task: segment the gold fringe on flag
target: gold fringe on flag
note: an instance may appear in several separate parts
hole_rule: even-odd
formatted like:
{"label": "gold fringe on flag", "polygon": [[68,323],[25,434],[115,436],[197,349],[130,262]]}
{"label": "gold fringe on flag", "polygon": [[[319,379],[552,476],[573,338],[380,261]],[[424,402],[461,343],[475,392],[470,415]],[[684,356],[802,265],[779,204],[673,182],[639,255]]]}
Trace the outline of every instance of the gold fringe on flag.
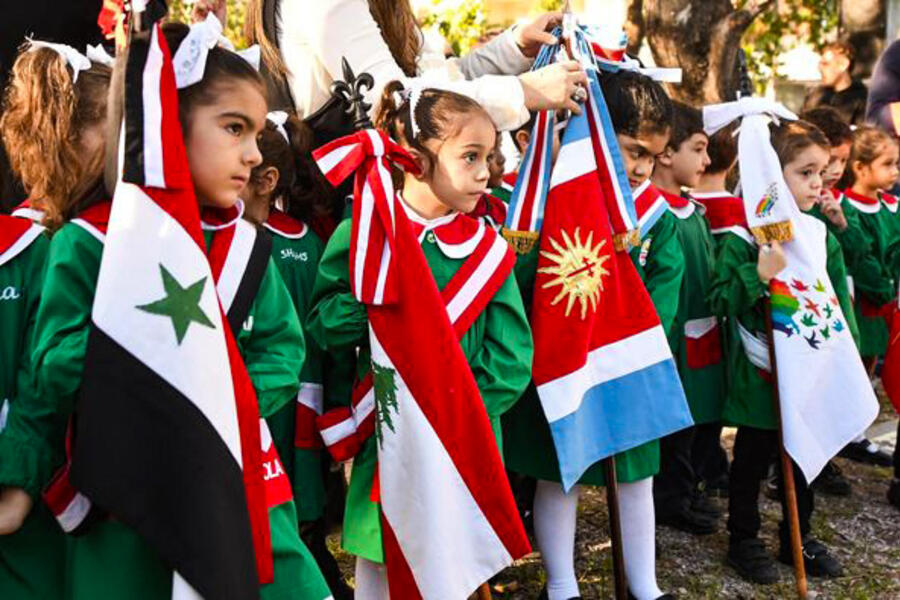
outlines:
{"label": "gold fringe on flag", "polygon": [[534,231],[529,231],[511,230],[504,227],[501,230],[501,234],[517,254],[522,255],[528,254],[533,248],[539,237],[539,233]]}
{"label": "gold fringe on flag", "polygon": [[635,229],[629,231],[616,234],[613,235],[613,241],[614,247],[616,252],[626,251],[631,248],[639,246],[641,242],[639,229]]}
{"label": "gold fringe on flag", "polygon": [[759,245],[768,244],[775,241],[782,242],[793,240],[794,235],[792,222],[789,220],[780,222],[766,224],[751,228],[751,232]]}

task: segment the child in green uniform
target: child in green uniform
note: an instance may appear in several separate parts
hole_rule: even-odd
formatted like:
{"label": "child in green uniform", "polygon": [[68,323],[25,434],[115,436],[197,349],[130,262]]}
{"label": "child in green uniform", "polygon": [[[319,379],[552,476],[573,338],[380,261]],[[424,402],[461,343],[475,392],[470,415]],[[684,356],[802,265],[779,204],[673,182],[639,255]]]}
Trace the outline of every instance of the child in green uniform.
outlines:
{"label": "child in green uniform", "polygon": [[[237,225],[237,196],[251,169],[261,160],[255,139],[264,125],[266,111],[263,82],[251,65],[233,53],[218,47],[209,50],[202,80],[179,91],[178,99],[188,161],[196,194],[207,218],[217,224],[204,224],[204,237],[208,246],[216,229]],[[98,180],[93,190],[76,201],[76,217],[56,233],[50,247],[45,285],[37,318],[34,358],[39,392],[53,399],[60,414],[71,414],[81,381],[93,299],[103,248],[104,232],[111,204]],[[84,534],[72,539],[69,558],[71,598],[129,598],[166,599],[172,596],[173,572],[145,540],[118,520],[111,518],[87,525]],[[268,417],[295,398],[304,352],[303,336],[289,296],[273,263],[269,263],[242,329],[234,336],[257,395],[260,416]],[[318,568],[298,535],[294,503],[290,500],[268,508],[275,581],[260,587],[261,598],[304,598],[320,600],[330,595]],[[163,29],[173,55],[189,31],[186,26],[172,24]]]}
{"label": "child in green uniform", "polygon": [[[241,195],[246,207],[245,218],[267,229],[272,235],[272,258],[288,290],[301,323],[309,311],[316,271],[324,248],[323,242],[306,222],[313,213],[327,211],[318,201],[325,194],[317,194],[316,177],[317,169],[310,156],[311,131],[296,117],[280,111],[269,114],[258,141],[262,162],[252,170],[250,180]],[[292,485],[301,536],[312,552],[336,598],[353,596],[344,582],[334,558],[327,549],[323,518],[326,494],[323,469],[328,467],[321,450],[321,439],[315,427],[315,417],[322,413],[324,400],[323,373],[326,358],[316,344],[307,344],[304,364],[299,374],[300,389],[295,402],[289,403],[267,419],[278,452]]]}
{"label": "child in green uniform", "polygon": [[[23,218],[0,217],[0,321],[4,333],[0,342],[0,529],[0,597],[26,600],[64,597],[65,537],[39,494],[63,459],[63,436],[65,423],[45,396],[37,393],[31,356],[36,315],[42,290],[49,239],[42,227]],[[76,81],[63,53],[36,43],[24,49],[14,64],[0,130],[13,167],[30,194],[42,200],[33,202],[28,215],[55,228],[61,217],[58,207],[65,205],[68,198],[96,176],[99,163],[95,140],[101,139],[110,70],[92,62],[89,69],[80,72]]]}
{"label": "child in green uniform", "polygon": [[[542,596],[554,600],[579,597],[579,590],[574,565],[574,546],[578,500],[581,485],[604,486],[605,480],[602,465],[598,463],[589,468],[576,485],[566,494],[562,489],[557,456],[547,421],[534,387],[530,386],[519,403],[504,417],[504,455],[508,468],[518,474],[534,477],[538,480],[534,500],[534,527],[536,540],[547,574],[547,584]],[[672,104],[659,84],[644,76],[624,71],[602,79],[601,83],[632,188],[640,186],[651,175],[655,156],[663,150],[668,140]],[[657,441],[652,441],[617,455],[615,459],[619,489],[625,565],[630,592],[640,600],[671,596],[662,594],[656,582],[655,563],[655,537],[652,496],[652,477],[659,467],[659,446]],[[517,257],[516,274],[526,305],[530,306],[537,262],[537,247],[528,254]],[[677,267],[659,269],[664,272],[677,272]],[[678,288],[675,283],[675,303]]]}
{"label": "child in green uniform", "polygon": [[855,131],[849,166],[850,187],[845,191],[847,203],[858,212],[859,222],[869,244],[870,252],[880,267],[878,275],[873,274],[872,278],[882,284],[868,290],[857,287],[855,304],[861,339],[860,352],[868,369],[872,372],[879,356],[886,350],[888,329],[882,311],[896,293],[896,285],[887,263],[887,249],[900,233],[900,225],[894,215],[884,208],[879,199],[880,194],[894,186],[898,176],[897,160],[900,155],[896,141],[881,130],[870,126],[864,126]]}
{"label": "child in green uniform", "polygon": [[[653,185],[662,193],[673,216],[677,238],[684,260],[684,270],[674,327],[669,337],[695,425],[720,421],[724,395],[724,370],[718,321],[711,311],[706,298],[712,272],[714,251],[713,240],[706,221],[703,207],[682,194],[681,188],[693,188],[710,162],[707,152],[708,138],[703,129],[703,120],[699,110],[678,102],[674,102],[672,134],[664,152],[658,155],[652,178]],[[657,522],[686,532],[702,535],[714,532],[719,511],[698,489],[692,463],[692,451],[696,429],[691,427],[666,436],[660,442],[661,461],[660,470],[654,481],[654,498]]]}
{"label": "child in green uniform", "polygon": [[[409,94],[399,98],[402,85],[393,81],[386,86],[375,124],[410,152],[422,167],[422,175],[404,174],[402,204],[419,239],[427,262],[438,287],[443,289],[466,260],[471,218],[463,214],[471,211],[487,185],[489,156],[494,146],[494,128],[481,106],[467,98],[448,91],[428,89],[417,92],[417,102],[411,102]],[[459,342],[473,373],[498,442],[500,438],[500,416],[516,402],[529,381],[533,345],[530,331],[515,280],[509,276]],[[354,298],[349,281],[350,219],[340,224],[326,246],[317,274],[307,326],[311,338],[326,351],[359,350],[357,377],[361,379],[370,368],[368,322],[365,306]],[[374,436],[366,440],[354,459],[346,506],[342,546],[356,556],[356,597],[361,598],[388,598],[378,503],[370,500],[377,453]]]}
{"label": "child in green uniform", "polygon": [[[720,236],[709,302],[716,314],[730,319],[730,338],[735,341],[729,348],[730,383],[722,420],[738,426],[730,476],[728,529],[730,536],[728,561],[742,577],[757,583],[771,583],[780,578],[776,566],[758,536],[760,525],[759,500],[760,480],[764,478],[771,458],[778,445],[778,425],[773,403],[771,377],[760,365],[759,338],[765,339],[764,301],[769,281],[787,265],[784,254],[778,242],[757,249],[744,217]],[[794,120],[773,128],[773,145],[780,161],[787,186],[801,210],[808,210],[818,198],[822,187],[822,174],[828,162],[828,140],[814,125]],[[813,494],[799,469],[793,465],[806,572],[813,576],[839,576],[842,571],[840,564],[810,532],[810,520],[813,509]],[[856,333],[846,281],[846,273],[840,247],[832,234],[826,237],[828,273],[851,332]],[[781,524],[779,561],[792,564],[788,525],[785,519]]]}

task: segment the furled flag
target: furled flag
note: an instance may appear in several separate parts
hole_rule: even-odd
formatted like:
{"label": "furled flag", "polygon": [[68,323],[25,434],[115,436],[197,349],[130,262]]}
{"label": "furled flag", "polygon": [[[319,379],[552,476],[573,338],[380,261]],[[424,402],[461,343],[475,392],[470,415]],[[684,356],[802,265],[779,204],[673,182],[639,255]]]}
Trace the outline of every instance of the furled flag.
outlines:
{"label": "furled flag", "polygon": [[882,369],[882,379],[885,391],[896,410],[900,413],[900,304],[895,300],[889,326],[890,332],[887,352],[886,352]]}
{"label": "furled flag", "polygon": [[[172,597],[259,598],[260,583],[272,581],[273,570],[264,478],[261,430],[256,397],[236,343],[214,283],[219,273],[208,260],[178,116],[177,94],[171,56],[158,23],[146,33],[133,35],[127,60],[122,176],[115,189],[96,289],[75,430],[70,479],[79,492],[137,532],[175,572]],[[233,288],[226,304],[242,303],[241,285]],[[236,235],[230,243],[254,246],[252,239]],[[253,261],[244,255],[248,270]]]}
{"label": "furled flag", "polygon": [[742,118],[738,143],[739,165],[747,228],[758,245],[781,240],[788,266],[770,282],[770,299],[784,447],[803,472],[807,481],[812,481],[831,458],[871,424],[878,412],[878,404],[827,272],[826,228],[820,221],[801,212],[787,186],[777,154],[771,144],[768,123],[773,119],[793,120],[797,117],[781,105],[759,98],[748,97],[735,102],[704,107],[704,127],[709,135],[738,118]]}
{"label": "furled flag", "polygon": [[[465,598],[485,581],[530,550],[477,385],[458,341],[512,270],[514,258],[506,243],[490,228],[472,220],[480,235],[478,246],[442,292],[438,290],[419,243],[391,182],[390,163],[416,168],[408,154],[383,133],[368,129],[334,141],[313,153],[320,168],[334,185],[356,171],[349,268],[353,294],[367,305],[371,354],[371,401],[368,410],[377,412],[376,434],[378,459],[377,484],[382,516],[382,536],[391,598]],[[330,446],[328,431],[322,433]],[[358,423],[371,418],[361,415]]]}
{"label": "furled flag", "polygon": [[[540,251],[531,318],[535,343],[533,378],[553,436],[564,487],[569,489],[593,463],[693,424],[666,336],[647,292],[636,271],[623,243],[635,236],[638,222],[616,139],[592,61],[585,61],[590,84],[583,114],[570,116],[553,172],[541,230]],[[576,31],[576,36],[582,58],[589,55],[584,38]]]}

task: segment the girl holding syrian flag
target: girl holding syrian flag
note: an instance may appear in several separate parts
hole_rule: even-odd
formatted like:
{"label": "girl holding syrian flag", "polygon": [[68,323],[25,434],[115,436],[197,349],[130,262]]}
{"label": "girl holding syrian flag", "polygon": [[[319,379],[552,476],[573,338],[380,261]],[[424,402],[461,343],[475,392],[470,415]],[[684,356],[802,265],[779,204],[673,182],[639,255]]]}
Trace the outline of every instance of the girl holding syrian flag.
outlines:
{"label": "girl holding syrian flag", "polygon": [[[151,433],[161,444],[147,452],[109,458],[134,462],[134,470],[108,467],[105,460],[84,458],[92,445],[79,437],[79,423],[86,423],[85,401],[105,394],[102,382],[86,393],[87,358],[98,331],[93,308],[115,233],[121,241],[123,221],[113,205],[97,170],[79,194],[53,201],[48,207],[66,219],[51,241],[44,289],[38,310],[33,356],[39,394],[52,400],[60,416],[75,416],[74,459],[51,489],[66,490],[69,472],[80,472],[80,481],[105,481],[122,502],[113,508],[99,500],[94,508],[89,493],[45,495],[62,527],[79,532],[69,547],[69,598],[193,598],[213,579],[243,582],[245,592],[231,590],[234,597],[325,599],[331,595],[317,567],[298,535],[296,513],[289,487],[267,430],[254,419],[250,424],[262,445],[263,470],[244,465],[250,475],[216,470],[219,465],[205,464],[190,470],[192,454],[213,456],[203,448],[205,421],[186,421],[197,433],[185,455],[172,452],[171,445],[184,437],[177,430]],[[191,27],[175,24],[157,29],[129,54],[126,80],[126,128],[142,127],[139,143],[165,139],[165,183],[142,186],[120,182],[116,189],[133,190],[166,205],[165,214],[185,217],[178,203],[198,201],[203,238],[212,273],[238,279],[235,297],[247,302],[246,317],[231,328],[246,371],[232,364],[231,371],[249,374],[260,418],[272,415],[296,397],[305,352],[301,329],[284,284],[268,256],[260,263],[258,284],[243,298],[247,273],[236,273],[229,258],[250,235],[240,220],[242,206],[237,197],[261,159],[256,140],[266,121],[265,88],[255,68],[240,56],[217,45],[222,26],[209,20]],[[256,557],[258,573],[212,573],[202,568],[189,585],[179,575],[184,567],[207,564],[202,553],[189,556],[175,568],[159,548],[178,546],[177,535],[191,535],[190,527],[178,527],[190,510],[208,513],[222,530],[234,527],[224,503],[215,501],[224,488],[214,488],[209,506],[188,503],[184,482],[211,476],[214,483],[221,474],[259,490],[260,523],[267,529],[264,557],[256,548],[223,548],[219,556]],[[177,279],[182,265],[173,274],[154,261],[151,270],[163,280],[147,281],[148,304],[124,307],[136,318],[152,318],[172,356],[213,325],[201,300],[191,298],[191,289],[204,289]],[[144,253],[162,252],[163,240],[128,246],[136,270]],[[97,431],[104,442],[128,443],[105,431],[136,425],[112,419]],[[117,403],[147,395],[147,390],[107,388]],[[152,161],[154,148],[125,148],[126,161]],[[59,156],[62,148],[41,138],[31,141],[46,156]],[[166,507],[128,519],[125,514],[149,498],[152,505]],[[159,456],[175,458],[170,470],[145,467]],[[146,481],[153,493],[130,491],[135,481]],[[178,366],[156,364],[158,379]],[[176,394],[170,384],[159,383],[159,394]],[[189,176],[189,187],[167,187]],[[268,581],[262,581],[261,563],[268,565]],[[238,484],[238,502],[244,502],[243,485]],[[102,156],[102,135],[93,151]],[[267,479],[262,485],[252,480],[257,473]],[[146,537],[148,522],[156,538]],[[148,414],[133,417],[148,423]]]}
{"label": "girl holding syrian flag", "polygon": [[0,216],[0,319],[4,334],[0,343],[0,538],[0,597],[28,599],[64,597],[65,539],[39,494],[62,459],[63,423],[45,396],[36,392],[30,356],[49,243],[48,233],[56,230],[71,213],[78,197],[98,180],[102,159],[102,131],[110,73],[109,67],[93,62],[73,47],[36,41],[26,42],[13,66],[0,131],[14,168],[29,192],[29,200],[15,211],[15,217]]}
{"label": "girl holding syrian flag", "polygon": [[[839,242],[816,220],[788,209],[796,235],[792,245],[800,250],[815,251],[813,265],[826,267],[833,293],[821,279],[806,281],[796,276],[799,260],[786,258],[788,250],[777,241],[757,245],[758,229],[747,222],[751,216],[762,219],[783,208],[778,203],[795,202],[800,211],[808,211],[816,202],[822,190],[822,176],[829,162],[829,144],[823,133],[809,122],[787,120],[794,116],[779,107],[753,110],[748,102],[740,135],[762,137],[741,139],[741,170],[745,196],[754,195],[745,207],[735,199],[728,231],[720,236],[710,295],[710,305],[719,316],[730,318],[732,346],[728,353],[732,385],[724,407],[723,420],[738,426],[730,477],[728,530],[730,535],[728,562],[744,578],[757,583],[772,583],[780,578],[774,560],[758,537],[760,526],[759,487],[778,444],[780,433],[788,431],[790,414],[786,412],[785,384],[805,387],[802,397],[814,404],[820,394],[797,381],[790,381],[789,358],[800,361],[812,370],[818,352],[829,353],[842,342],[851,354],[840,369],[830,368],[850,386],[858,382],[850,377],[862,368],[854,344],[845,336],[858,334],[846,281],[846,271]],[[842,574],[841,565],[822,543],[812,537],[810,526],[814,497],[796,457],[792,454],[804,559],[808,575],[832,577]],[[765,297],[770,296],[779,362],[779,387],[784,424],[781,428],[773,403],[773,389],[764,311],[769,310]],[[786,503],[781,493],[785,519],[781,522],[779,561],[792,565],[792,559]],[[769,133],[756,115],[771,111],[786,120],[770,126],[772,146],[760,152],[759,143],[768,144]],[[749,186],[780,170],[783,183],[772,182],[758,198]],[[856,415],[846,414],[844,419],[856,422]],[[790,450],[788,433],[783,433],[786,447]],[[795,355],[788,357],[782,350],[789,348]],[[767,165],[777,157],[779,165]],[[795,345],[781,344],[784,338]]]}
{"label": "girl holding syrian flag", "polygon": [[[384,155],[406,162],[395,210],[403,210],[416,242],[420,244],[430,275],[443,296],[461,284],[474,293],[473,305],[450,317],[462,351],[480,395],[496,441],[500,445],[500,418],[517,400],[529,382],[533,347],[531,333],[512,271],[513,258],[505,242],[481,221],[468,216],[483,194],[489,179],[489,162],[495,146],[495,129],[489,116],[476,101],[451,91],[429,88],[406,89],[397,81],[388,84],[380,101],[375,125],[401,146],[405,153],[385,142]],[[357,213],[341,223],[329,240],[320,263],[307,324],[308,335],[325,350],[341,352],[358,348],[357,381],[373,379],[378,416],[374,429],[355,453],[347,498],[342,541],[343,548],[356,556],[356,597],[370,599],[388,598],[389,542],[405,546],[404,523],[392,522],[393,532],[389,537],[383,523],[390,521],[386,467],[376,460],[410,461],[410,473],[423,455],[379,458],[392,434],[400,435],[396,402],[403,402],[401,379],[413,378],[408,365],[381,366],[371,361],[370,312],[382,308],[375,299],[370,307],[359,300],[350,276],[361,260],[371,265],[371,257],[356,243]],[[444,367],[448,352],[437,345],[416,350],[427,356],[417,368],[433,370],[447,377]],[[418,569],[413,562],[422,557],[406,554],[422,596],[437,598],[427,564]],[[431,542],[426,536],[431,524],[420,523],[416,542],[422,555],[426,546],[443,546],[439,533]],[[452,564],[434,565],[448,574],[467,571],[471,556],[452,556]],[[503,257],[500,267],[489,266],[494,250],[480,259],[480,252],[489,245]],[[409,322],[397,325],[397,335],[410,335],[402,329],[433,326]],[[415,262],[415,257],[398,255],[398,272]],[[328,146],[317,151],[320,167],[331,157]],[[364,291],[367,270],[352,278]],[[467,535],[474,527],[461,521],[453,526]],[[473,429],[485,415],[466,416]],[[445,499],[444,510],[455,511],[455,499]],[[478,281],[478,272],[494,271],[487,281]],[[406,488],[404,493],[411,498],[425,491]],[[442,473],[440,462],[421,467]],[[367,129],[368,140],[386,138]],[[453,481],[442,479],[434,485],[453,487]],[[405,512],[400,518],[415,523],[416,516]],[[510,519],[518,520],[510,497]],[[383,262],[373,273],[393,268]],[[433,513],[426,518],[438,521],[446,516]],[[365,192],[354,199],[355,206],[365,200]],[[439,378],[435,385],[448,386],[450,381]],[[459,441],[445,440],[443,444],[456,445]],[[475,268],[479,260],[486,269]],[[448,315],[454,301],[447,302]],[[360,403],[353,410],[361,414]],[[437,356],[440,365],[431,365]]]}

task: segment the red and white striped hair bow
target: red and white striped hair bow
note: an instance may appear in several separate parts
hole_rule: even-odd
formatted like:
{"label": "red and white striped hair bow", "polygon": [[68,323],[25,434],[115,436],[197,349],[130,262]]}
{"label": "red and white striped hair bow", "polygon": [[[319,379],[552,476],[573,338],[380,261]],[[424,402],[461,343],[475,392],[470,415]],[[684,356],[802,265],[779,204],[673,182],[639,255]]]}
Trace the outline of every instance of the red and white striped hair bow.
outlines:
{"label": "red and white striped hair bow", "polygon": [[384,133],[373,129],[366,129],[333,141],[312,152],[317,165],[332,185],[337,186],[352,173],[356,173],[354,184],[352,228],[350,247],[350,278],[353,295],[362,303],[379,305],[395,303],[398,299],[395,251],[395,196],[390,166],[395,165],[409,172],[418,173],[420,169],[409,153]]}

